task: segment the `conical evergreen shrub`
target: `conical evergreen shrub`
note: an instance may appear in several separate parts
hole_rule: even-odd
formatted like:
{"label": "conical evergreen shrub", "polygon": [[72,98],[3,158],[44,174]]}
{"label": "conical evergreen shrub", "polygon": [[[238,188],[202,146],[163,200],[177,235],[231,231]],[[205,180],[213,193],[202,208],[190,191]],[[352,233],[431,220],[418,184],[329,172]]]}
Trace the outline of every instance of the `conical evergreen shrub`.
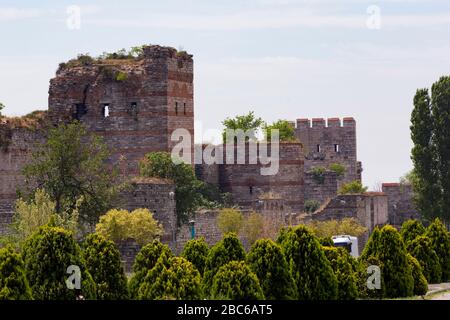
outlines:
{"label": "conical evergreen shrub", "polygon": [[406,220],[402,225],[400,232],[404,242],[406,245],[410,242],[412,241],[419,236],[421,236],[425,234],[426,230],[425,228],[420,221],[416,220]]}
{"label": "conical evergreen shrub", "polygon": [[289,266],[279,245],[269,239],[260,239],[255,242],[251,248],[247,256],[247,261],[248,265],[258,278],[266,299],[271,300],[281,300],[296,299],[296,292],[295,283],[290,271]]}
{"label": "conical evergreen shrub", "polygon": [[444,225],[440,219],[436,218],[428,227],[426,232],[426,236],[430,239],[432,247],[438,256],[440,262],[442,273],[442,281],[446,282],[450,280],[450,237]]}
{"label": "conical evergreen shrub", "polygon": [[418,261],[410,254],[408,254],[408,263],[410,264],[414,281],[414,295],[424,295],[427,293],[428,289],[428,283],[422,271],[422,268]]}
{"label": "conical evergreen shrub", "polygon": [[183,257],[194,265],[202,276],[204,271],[207,257],[209,252],[209,247],[204,238],[189,240],[184,247],[183,251],[181,255]]}
{"label": "conical evergreen shrub", "polygon": [[415,258],[416,258],[422,268],[425,277],[429,283],[440,283],[442,276],[442,272],[440,263],[439,258],[432,246],[429,238],[425,236],[419,236],[408,244],[407,249],[410,254]]}
{"label": "conical evergreen shrub", "polygon": [[282,248],[285,256],[289,264],[290,270],[296,284],[297,290],[297,297],[301,300],[329,300],[338,298],[338,282],[329,261],[326,257],[318,240],[305,226],[301,225],[287,231],[282,240]]}
{"label": "conical evergreen shrub", "polygon": [[0,300],[32,300],[32,293],[25,273],[23,260],[20,255],[14,251],[12,247],[8,246],[8,247],[0,249]]}

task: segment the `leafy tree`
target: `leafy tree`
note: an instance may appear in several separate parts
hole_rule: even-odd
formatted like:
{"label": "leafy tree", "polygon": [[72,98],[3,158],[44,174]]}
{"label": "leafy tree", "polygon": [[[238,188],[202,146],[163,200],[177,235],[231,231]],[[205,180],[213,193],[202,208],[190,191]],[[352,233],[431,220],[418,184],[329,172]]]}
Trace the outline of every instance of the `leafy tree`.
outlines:
{"label": "leafy tree", "polygon": [[223,134],[223,142],[225,143],[227,140],[227,130],[243,130],[246,135],[247,133],[246,141],[250,140],[255,142],[257,139],[256,135],[258,131],[264,123],[262,119],[255,117],[254,112],[252,111],[247,114],[243,115],[239,115],[234,118],[226,118],[222,123],[225,127]]}
{"label": "leafy tree", "polygon": [[419,211],[428,218],[441,217],[448,225],[450,222],[450,111],[448,107],[450,99],[450,77],[446,76],[441,78],[431,86],[431,97],[427,88],[417,90],[414,100],[414,107],[411,117],[411,137],[414,145],[412,151],[412,158],[414,165],[414,173],[416,177],[414,182],[415,202]]}
{"label": "leafy tree", "polygon": [[200,274],[193,264],[185,259],[180,257],[167,257],[164,253],[158,260],[154,268],[150,270],[145,278],[143,283],[139,290],[139,298],[145,300],[197,300],[201,298],[201,279]]}
{"label": "leafy tree", "polygon": [[257,240],[261,238],[264,231],[265,224],[265,220],[261,214],[255,212],[251,212],[245,220],[244,223],[243,231],[245,239],[246,239],[248,244],[251,245]]}
{"label": "leafy tree", "polygon": [[220,268],[214,277],[211,290],[213,299],[224,300],[222,299],[239,300],[260,300],[264,299],[264,295],[256,275],[249,268],[244,261],[231,261]]}
{"label": "leafy tree", "polygon": [[410,254],[407,255],[408,259],[408,262],[412,270],[412,273],[414,281],[414,295],[424,295],[427,293],[428,289],[428,283],[423,273],[423,270],[420,264],[416,258],[415,258]]}
{"label": "leafy tree", "polygon": [[368,188],[363,186],[361,182],[361,181],[356,180],[345,184],[343,184],[338,192],[338,193],[342,195],[349,194],[362,194],[366,193]]}
{"label": "leafy tree", "polygon": [[332,236],[345,234],[355,236],[360,236],[366,232],[367,232],[367,228],[363,226],[359,223],[357,219],[353,218],[345,218],[341,220],[312,221],[307,225],[313,233],[318,237],[324,237],[331,238]]}
{"label": "leafy tree", "polygon": [[330,163],[329,169],[334,172],[340,177],[341,177],[345,174],[346,170],[345,166],[339,163],[332,163],[331,165]]}
{"label": "leafy tree", "polygon": [[406,220],[402,225],[400,232],[405,243],[406,244],[407,244],[417,238],[417,237],[425,234],[425,228],[420,221],[416,220]]}
{"label": "leafy tree", "polygon": [[70,265],[79,266],[81,273],[81,290],[85,298],[90,299],[96,299],[96,285],[86,267],[80,248],[73,238],[72,233],[59,227],[55,227],[47,225],[42,227],[29,238],[26,241],[23,247],[23,256],[27,278],[30,284],[34,299],[41,300],[74,300],[76,296],[76,292],[67,288],[66,281],[69,276],[66,271]]}
{"label": "leafy tree", "polygon": [[231,232],[239,234],[244,222],[244,218],[242,214],[239,210],[231,208],[225,208],[221,209],[217,218],[217,226],[220,232],[224,234]]}
{"label": "leafy tree", "polygon": [[296,296],[295,282],[290,272],[289,266],[279,245],[268,239],[260,239],[255,242],[248,254],[247,259],[247,263],[250,268],[256,275],[259,280],[262,289],[264,293],[265,298],[269,300],[281,300],[294,299]]}
{"label": "leafy tree", "polygon": [[450,238],[449,234],[440,219],[436,218],[428,227],[425,235],[430,239],[432,247],[438,256],[442,271],[442,281],[450,281]]}
{"label": "leafy tree", "polygon": [[215,244],[210,250],[207,257],[205,267],[203,283],[204,292],[207,296],[210,291],[214,275],[216,274],[220,267],[232,261],[241,261],[245,260],[245,252],[243,247],[241,243],[237,237],[235,233],[229,233],[224,236],[222,240]]}
{"label": "leafy tree", "polygon": [[439,262],[439,258],[434,250],[428,237],[424,236],[419,236],[409,243],[407,247],[409,253],[419,262],[422,267],[424,275],[428,282],[429,283],[441,283],[442,271],[441,266]]}
{"label": "leafy tree", "polygon": [[117,243],[128,239],[132,239],[142,246],[160,237],[163,232],[163,227],[153,218],[153,214],[147,209],[137,209],[131,212],[124,210],[112,209],[105,215],[101,216],[99,222],[96,226],[96,233],[104,237]]}
{"label": "leafy tree", "polygon": [[135,261],[133,265],[133,274],[129,281],[129,289],[130,297],[134,299],[138,299],[138,291],[144,280],[144,279],[149,271],[154,268],[160,256],[164,254],[168,257],[174,256],[173,255],[170,249],[167,245],[163,244],[158,240],[154,240],[154,241],[144,246],[136,256]]}
{"label": "leafy tree", "polygon": [[29,189],[34,189],[35,185],[44,190],[56,204],[55,209],[58,214],[72,211],[78,208],[80,218],[92,225],[98,221],[98,217],[109,209],[117,191],[114,185],[115,170],[109,169],[106,161],[109,155],[108,149],[100,137],[90,134],[84,126],[78,122],[63,124],[55,128],[50,129],[48,140],[34,152],[30,163],[24,167],[24,171]]}
{"label": "leafy tree", "polygon": [[353,300],[358,297],[357,276],[356,272],[354,271],[350,262],[351,258],[349,254],[346,250],[342,248],[328,247],[323,247],[324,251],[327,258],[330,263],[333,270],[336,276],[338,284],[338,300]]}
{"label": "leafy tree", "polygon": [[115,244],[111,241],[97,234],[90,234],[83,243],[83,256],[86,263],[86,267],[88,271],[92,276],[96,284],[96,295],[99,300],[119,300],[128,298],[127,280],[121,263],[120,254]]}
{"label": "leafy tree", "polygon": [[197,269],[202,276],[204,271],[207,257],[209,252],[209,247],[204,238],[203,238],[189,240],[184,247],[182,254],[181,253],[182,257],[191,262]]}
{"label": "leafy tree", "polygon": [[13,222],[10,226],[10,233],[3,237],[2,241],[17,246],[18,247],[30,236],[42,226],[49,223],[52,220],[55,225],[76,233],[78,229],[78,213],[77,209],[69,213],[64,212],[56,215],[55,204],[46,193],[45,190],[37,189],[33,197],[27,201],[19,198],[16,202],[16,206],[15,213],[13,217]]}
{"label": "leafy tree", "polygon": [[2,111],[5,107],[5,105],[4,104],[0,102],[0,117],[2,117]]}
{"label": "leafy tree", "polygon": [[317,239],[309,229],[301,225],[289,230],[283,237],[281,245],[286,258],[289,264],[291,273],[295,280],[298,292],[297,296],[301,300],[332,300],[337,298],[338,290],[338,282],[331,266],[324,253],[320,244]]}
{"label": "leafy tree", "polygon": [[32,300],[32,294],[25,272],[24,263],[20,255],[14,251],[12,247],[8,246],[0,249],[0,300]]}
{"label": "leafy tree", "polygon": [[363,252],[362,259],[366,259],[374,256],[380,263],[383,286],[383,296],[388,298],[405,297],[413,295],[414,283],[411,267],[408,263],[407,254],[407,250],[399,232],[390,225],[386,225],[379,231],[374,231]]}
{"label": "leafy tree", "polygon": [[196,178],[193,167],[185,163],[177,161],[173,161],[170,153],[164,152],[155,152],[147,154],[140,164],[140,172],[143,177],[154,177],[173,180],[176,188],[175,194],[178,223],[181,224],[187,222],[189,214],[191,214],[202,204],[203,200],[201,195],[198,191],[202,186],[202,182]]}
{"label": "leafy tree", "polygon": [[271,142],[272,130],[279,130],[279,141],[284,142],[288,142],[297,141],[297,139],[295,135],[295,129],[294,127],[289,121],[285,120],[278,120],[270,125],[266,124],[263,126],[263,130],[265,138],[266,141]]}

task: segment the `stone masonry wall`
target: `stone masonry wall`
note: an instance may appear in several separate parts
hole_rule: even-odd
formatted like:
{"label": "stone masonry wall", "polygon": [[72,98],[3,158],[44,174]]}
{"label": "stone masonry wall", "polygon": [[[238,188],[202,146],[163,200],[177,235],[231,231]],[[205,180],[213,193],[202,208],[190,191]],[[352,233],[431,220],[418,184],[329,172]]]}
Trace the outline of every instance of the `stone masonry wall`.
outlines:
{"label": "stone masonry wall", "polygon": [[[52,123],[67,122],[77,119],[86,125],[89,130],[103,136],[106,143],[112,150],[111,162],[116,163],[121,161],[127,165],[127,174],[137,174],[139,161],[147,153],[157,151],[170,151],[173,144],[171,137],[172,131],[177,128],[184,128],[193,134],[193,61],[191,55],[177,52],[174,48],[155,46],[147,46],[144,50],[144,57],[140,59],[111,60],[97,61],[83,66],[67,66],[59,69],[55,78],[50,81],[49,98],[49,115]],[[126,75],[126,79],[118,81],[116,77],[118,71]],[[190,147],[193,148],[193,140]]]}
{"label": "stone masonry wall", "polygon": [[415,219],[420,220],[421,216],[414,206],[413,199],[413,190],[412,186],[408,184],[392,183],[382,183],[382,191],[387,195],[388,199],[389,206],[388,207],[389,223],[397,227],[401,227],[402,223],[410,219]]}
{"label": "stone masonry wall", "polygon": [[296,135],[300,142],[304,145],[305,163],[305,171],[309,171],[315,167],[322,167],[329,169],[330,164],[335,163],[339,163],[345,166],[346,172],[342,180],[339,181],[339,184],[353,181],[361,178],[361,165],[357,160],[356,127],[356,121],[352,118],[343,118],[342,124],[340,118],[329,118],[327,121],[322,118],[315,118],[311,121],[308,119],[298,119],[296,126]]}
{"label": "stone masonry wall", "polygon": [[318,181],[314,176],[313,172],[305,172],[305,184],[304,186],[305,190],[305,201],[311,200],[315,200],[322,203],[328,199],[333,197],[337,195],[338,189],[338,178],[335,172],[327,171],[323,177],[323,182]]}

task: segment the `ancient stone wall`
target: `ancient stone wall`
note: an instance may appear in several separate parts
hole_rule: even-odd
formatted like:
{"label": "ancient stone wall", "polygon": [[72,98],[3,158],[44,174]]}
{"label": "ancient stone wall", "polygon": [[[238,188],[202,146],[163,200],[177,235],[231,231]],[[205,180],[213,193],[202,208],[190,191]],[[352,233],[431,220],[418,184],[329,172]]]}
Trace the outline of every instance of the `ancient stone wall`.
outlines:
{"label": "ancient stone wall", "polygon": [[338,189],[338,181],[339,179],[336,173],[332,171],[326,171],[322,177],[317,177],[313,172],[309,171],[304,173],[305,181],[304,185],[305,193],[305,202],[309,200],[315,200],[322,203],[328,199],[333,197],[337,195]]}
{"label": "ancient stone wall", "polygon": [[[138,170],[138,162],[147,152],[162,151],[170,151],[175,142],[171,141],[172,131],[177,128],[185,128],[193,134],[193,61],[191,55],[180,53],[172,48],[156,46],[146,46],[142,59],[104,60],[95,60],[84,65],[76,65],[64,66],[59,69],[55,78],[50,81],[49,98],[49,113],[52,123],[67,122],[76,119],[85,124],[89,130],[103,136],[107,145],[114,151],[111,160],[114,164],[120,161],[126,164],[127,174],[136,174]],[[190,144],[193,149],[193,138]]]}
{"label": "ancient stone wall", "polygon": [[134,178],[128,188],[121,193],[117,207],[131,211],[136,209],[145,208],[149,209],[153,214],[154,218],[161,223],[164,229],[164,234],[161,239],[163,242],[173,246],[174,244],[177,227],[175,193],[175,185],[171,182],[166,180],[153,178]]}
{"label": "ancient stone wall", "polygon": [[412,219],[416,219],[420,220],[421,216],[414,206],[413,199],[413,190],[412,185],[408,184],[392,183],[382,183],[382,191],[387,195],[388,199],[388,207],[389,223],[397,227],[401,227],[402,224],[407,220]]}
{"label": "ancient stone wall", "polygon": [[25,179],[22,173],[24,167],[30,159],[31,154],[37,145],[45,141],[45,131],[42,131],[41,128],[15,125],[6,120],[0,124],[0,133],[2,144],[0,148],[0,234],[7,232],[8,225],[12,220],[15,202],[17,198],[18,191],[24,187],[25,183]]}
{"label": "ancient stone wall", "polygon": [[356,121],[352,118],[343,118],[342,124],[340,118],[328,118],[328,120],[321,118],[313,118],[311,122],[309,119],[297,119],[296,128],[296,135],[300,142],[304,145],[305,163],[305,171],[309,171],[315,167],[323,167],[328,169],[332,163],[338,163],[344,165],[346,171],[343,179],[339,181],[339,184],[361,179],[361,165],[357,160],[356,127]]}
{"label": "ancient stone wall", "polygon": [[[223,192],[227,192],[231,194],[234,202],[243,207],[252,207],[254,203],[262,194],[271,192],[277,194],[285,200],[286,205],[290,207],[294,210],[302,210],[304,203],[302,145],[299,143],[281,143],[279,146],[279,167],[277,172],[272,175],[263,175],[260,169],[271,165],[263,165],[258,159],[257,163],[250,163],[249,158],[250,150],[247,144],[244,154],[245,161],[239,165],[238,160],[238,147],[234,146],[234,161],[231,157],[229,162],[226,157],[227,150],[224,145],[223,150],[222,164],[212,164],[214,165],[202,164],[196,166],[196,171],[199,177],[210,183],[216,181],[218,172],[218,185]],[[261,152],[261,148],[267,145],[259,143],[257,152]],[[269,144],[267,147],[270,155],[271,146]]]}

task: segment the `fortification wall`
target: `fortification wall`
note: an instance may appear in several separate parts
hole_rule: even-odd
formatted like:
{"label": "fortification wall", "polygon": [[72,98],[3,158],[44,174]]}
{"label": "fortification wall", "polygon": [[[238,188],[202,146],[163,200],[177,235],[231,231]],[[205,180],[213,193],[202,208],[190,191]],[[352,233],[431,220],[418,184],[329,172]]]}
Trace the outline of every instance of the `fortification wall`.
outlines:
{"label": "fortification wall", "polygon": [[413,190],[412,185],[408,184],[392,183],[382,183],[382,191],[387,195],[389,204],[388,209],[389,223],[397,227],[401,227],[401,226],[406,220],[413,219],[421,220],[421,216],[419,212],[415,209],[413,201]]}
{"label": "fortification wall", "polygon": [[361,179],[361,165],[357,160],[356,127],[356,121],[349,117],[342,120],[338,118],[329,118],[326,120],[322,118],[304,119],[297,119],[296,126],[296,135],[300,142],[304,145],[305,163],[305,171],[309,171],[315,167],[323,167],[328,169],[332,163],[338,163],[344,165],[346,169],[343,179],[339,181],[339,184]]}
{"label": "fortification wall", "polygon": [[338,191],[338,184],[339,180],[337,174],[332,171],[326,171],[321,178],[316,177],[314,173],[310,171],[311,172],[305,172],[305,181],[304,185],[305,191],[305,202],[309,200],[314,200],[322,203],[328,199],[332,198],[336,196]]}
{"label": "fortification wall", "polygon": [[[89,130],[103,136],[107,144],[113,151],[111,162],[116,163],[122,160],[127,166],[127,174],[138,174],[138,162],[147,152],[162,151],[170,151],[174,143],[171,139],[172,131],[177,128],[186,128],[193,136],[193,61],[191,55],[178,53],[174,48],[155,46],[149,46],[144,49],[144,58],[137,60],[132,59],[96,61],[86,65],[61,67],[58,71],[56,77],[50,81],[49,98],[49,115],[53,123],[66,122],[78,119],[87,126]],[[117,74],[125,75],[122,80],[117,80]],[[190,147],[193,148],[193,140]]]}

